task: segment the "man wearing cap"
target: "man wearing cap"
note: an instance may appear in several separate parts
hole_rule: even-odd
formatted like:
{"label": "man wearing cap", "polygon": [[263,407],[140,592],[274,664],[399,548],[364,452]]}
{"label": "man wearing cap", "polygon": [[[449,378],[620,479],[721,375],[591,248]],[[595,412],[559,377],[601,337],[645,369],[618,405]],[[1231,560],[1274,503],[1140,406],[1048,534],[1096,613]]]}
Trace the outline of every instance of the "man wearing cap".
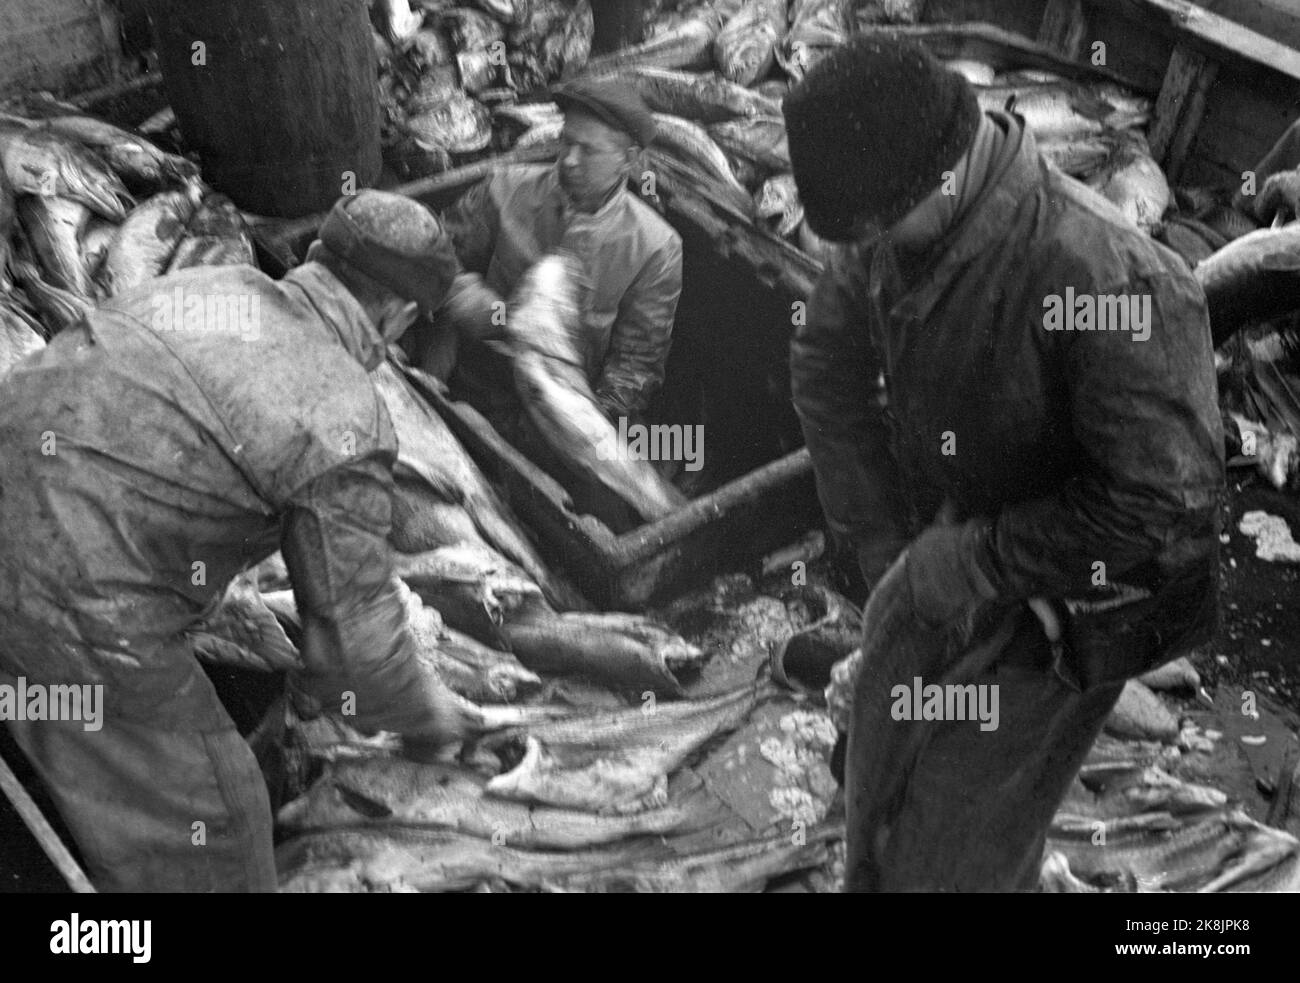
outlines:
{"label": "man wearing cap", "polygon": [[[1181,260],[1131,226],[1110,204],[1042,160],[1021,117],[979,110],[970,86],[913,43],[861,38],[821,61],[784,101],[794,175],[813,232],[841,245],[792,344],[792,384],[828,524],[857,557],[872,592],[864,621],[865,664],[851,687],[845,790],[849,822],[849,890],[1032,890],[1036,884],[1047,825],[1127,680],[1207,640],[1215,623],[1222,442],[1205,299]],[[1133,320],[1103,326],[1084,298],[1122,297]],[[935,711],[925,686],[975,686]]]}
{"label": "man wearing cap", "polygon": [[465,270],[453,287],[444,312],[461,340],[452,386],[506,432],[512,430],[518,409],[507,360],[484,343],[504,335],[504,305],[528,268],[548,252],[565,248],[582,262],[590,290],[584,308],[585,367],[597,401],[610,420],[641,415],[662,383],[681,284],[681,241],[670,225],[626,188],[644,147],[655,137],[653,116],[636,92],[617,82],[578,80],[560,89],[554,97],[566,114],[556,165],[506,166],[469,191],[445,217]]}
{"label": "man wearing cap", "polygon": [[194,891],[275,889],[268,793],[256,762],[192,654],[185,632],[215,608],[231,578],[280,548],[292,579],[302,626],[302,672],[289,681],[303,708],[336,711],[360,730],[392,730],[439,746],[460,739],[467,727],[450,696],[419,671],[387,543],[396,439],[382,400],[367,377],[417,312],[439,306],[456,268],[450,244],[433,214],[407,198],[369,190],[335,205],[304,263],[276,283],[252,267],[200,267],[160,278],[113,298],[12,372],[0,392],[0,456],[5,462],[0,512],[0,685],[26,687],[78,686],[101,699],[97,722],[8,717],[11,733],[42,778],[100,890]]}

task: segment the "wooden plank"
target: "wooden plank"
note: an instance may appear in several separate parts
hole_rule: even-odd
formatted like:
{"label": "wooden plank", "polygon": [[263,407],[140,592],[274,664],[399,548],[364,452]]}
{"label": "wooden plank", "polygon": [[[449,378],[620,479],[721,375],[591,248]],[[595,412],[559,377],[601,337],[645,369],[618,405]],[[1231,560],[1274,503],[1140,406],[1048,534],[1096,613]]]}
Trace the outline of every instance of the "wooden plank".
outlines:
{"label": "wooden plank", "polygon": [[49,859],[63,877],[71,890],[76,893],[96,893],[95,889],[67,848],[42,813],[40,809],[4,759],[0,756],[0,788]]}
{"label": "wooden plank", "polygon": [[1300,5],[1294,0],[1193,0],[1197,5],[1238,23],[1276,41],[1293,48],[1300,49]]}
{"label": "wooden plank", "polygon": [[1204,113],[1206,94],[1218,71],[1218,64],[1188,46],[1180,44],[1176,46],[1170,59],[1163,84],[1155,106],[1155,119],[1148,137],[1153,157],[1163,165],[1171,180],[1175,180]]}
{"label": "wooden plank", "polygon": [[1096,66],[1067,58],[1048,46],[992,23],[976,22],[962,22],[908,26],[862,27],[858,33],[884,37],[897,36],[906,37],[923,43],[941,58],[968,58],[988,62],[998,71],[1029,68],[1053,72],[1069,78],[1090,81],[1103,78],[1132,89],[1155,90],[1155,86],[1107,66]]}
{"label": "wooden plank", "polygon": [[1006,29],[1018,32],[1028,38],[1034,37],[1043,19],[1043,0],[928,0],[921,19],[925,23],[983,21],[995,23]]}
{"label": "wooden plank", "polygon": [[0,93],[33,88],[49,88],[64,94],[107,81],[110,59],[102,16],[106,0],[5,0],[0,5]]}
{"label": "wooden plank", "polygon": [[1218,75],[1218,63],[1210,61],[1199,72],[1184,109],[1182,121],[1174,134],[1165,162],[1165,169],[1170,181],[1177,182],[1181,177],[1204,118],[1208,94]]}
{"label": "wooden plank", "polygon": [[[425,202],[442,195],[458,193],[485,177],[498,167],[514,163],[541,162],[555,157],[556,149],[555,144],[547,144],[506,153],[388,189]],[[285,247],[291,248],[305,237],[314,235],[324,218],[325,213],[317,213],[290,220],[282,220],[252,215],[244,216],[270,253],[283,256]]]}
{"label": "wooden plank", "polygon": [[1118,11],[1169,34],[1177,40],[1218,59],[1230,56],[1266,66],[1300,81],[1300,52],[1224,17],[1204,9],[1187,0],[1088,0],[1093,6]]}
{"label": "wooden plank", "polygon": [[1254,167],[1296,117],[1296,107],[1300,102],[1300,83],[1249,63],[1221,64],[1216,81],[1208,93],[1205,110],[1185,162],[1180,183],[1234,189],[1240,186],[1243,171]]}
{"label": "wooden plank", "polygon": [[1039,42],[1073,60],[1078,58],[1087,32],[1087,23],[1081,0],[1049,0],[1037,36]]}

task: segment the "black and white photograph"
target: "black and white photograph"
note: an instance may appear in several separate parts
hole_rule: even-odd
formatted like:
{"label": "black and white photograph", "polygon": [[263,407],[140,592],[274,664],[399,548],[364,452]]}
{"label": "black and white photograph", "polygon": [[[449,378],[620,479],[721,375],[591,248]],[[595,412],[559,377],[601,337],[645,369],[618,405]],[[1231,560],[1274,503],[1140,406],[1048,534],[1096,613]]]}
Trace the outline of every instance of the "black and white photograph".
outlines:
{"label": "black and white photograph", "polygon": [[1286,945],[1250,916],[1281,910],[1254,895],[1300,892],[1300,2],[1262,0],[0,0],[0,893],[41,901],[31,951],[150,962],[150,920],[119,921],[106,895],[177,896],[246,894],[1094,894],[1114,897],[1032,902],[1044,928],[1083,916],[1102,966],[1144,955],[1211,960],[1222,970]]}

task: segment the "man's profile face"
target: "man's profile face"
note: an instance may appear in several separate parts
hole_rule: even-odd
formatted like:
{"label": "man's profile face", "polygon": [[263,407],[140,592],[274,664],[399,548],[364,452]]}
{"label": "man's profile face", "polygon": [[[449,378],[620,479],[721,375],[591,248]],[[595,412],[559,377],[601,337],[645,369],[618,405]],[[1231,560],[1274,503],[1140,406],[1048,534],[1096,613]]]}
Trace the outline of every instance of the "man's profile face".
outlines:
{"label": "man's profile face", "polygon": [[577,208],[589,210],[600,204],[616,185],[625,181],[633,154],[632,138],[593,116],[578,109],[571,109],[566,112],[560,143],[560,153],[556,164],[560,183]]}

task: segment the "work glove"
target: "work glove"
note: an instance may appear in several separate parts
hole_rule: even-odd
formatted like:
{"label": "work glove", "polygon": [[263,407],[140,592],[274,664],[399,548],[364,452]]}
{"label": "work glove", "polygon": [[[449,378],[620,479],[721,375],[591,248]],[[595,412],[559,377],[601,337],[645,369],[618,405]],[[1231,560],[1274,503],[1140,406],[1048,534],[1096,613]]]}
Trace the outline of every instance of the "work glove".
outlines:
{"label": "work glove", "polygon": [[1293,170],[1283,171],[1270,176],[1256,197],[1253,205],[1256,219],[1264,225],[1270,224],[1278,211],[1284,211],[1289,218],[1300,217],[1300,168]]}

